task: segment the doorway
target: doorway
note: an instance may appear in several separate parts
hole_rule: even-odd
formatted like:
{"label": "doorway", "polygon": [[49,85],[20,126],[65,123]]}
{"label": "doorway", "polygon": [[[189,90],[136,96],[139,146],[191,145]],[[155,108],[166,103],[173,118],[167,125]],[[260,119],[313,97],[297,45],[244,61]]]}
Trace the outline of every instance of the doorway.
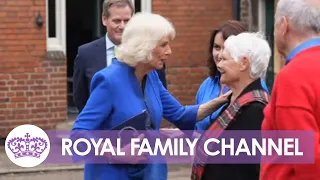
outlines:
{"label": "doorway", "polygon": [[[68,112],[77,114],[78,112],[73,101],[73,85],[72,78],[73,74],[74,60],[77,54],[78,47],[99,38],[103,37],[106,33],[106,28],[103,26],[101,18],[102,13],[103,1],[105,0],[66,0],[66,39],[67,73],[67,92]],[[136,12],[147,11],[151,11],[152,1],[132,0]]]}
{"label": "doorway", "polygon": [[105,29],[101,22],[101,13],[103,0],[66,0],[66,43],[67,65],[67,91],[68,111],[71,112],[77,113],[73,100],[73,94],[72,96],[73,88],[72,78],[73,74],[74,60],[77,54],[78,47],[101,37],[105,34]]}

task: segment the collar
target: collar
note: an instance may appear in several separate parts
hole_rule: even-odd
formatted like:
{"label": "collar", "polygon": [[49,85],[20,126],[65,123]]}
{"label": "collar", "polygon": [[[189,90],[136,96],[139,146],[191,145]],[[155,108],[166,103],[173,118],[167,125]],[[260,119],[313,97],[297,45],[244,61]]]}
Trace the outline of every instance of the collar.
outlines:
{"label": "collar", "polygon": [[245,88],[244,89],[239,96],[239,97],[251,91],[256,90],[260,90],[260,89],[262,90],[263,89],[261,85],[261,79],[259,78],[256,80],[255,80],[251,83]]}
{"label": "collar", "polygon": [[127,64],[118,60],[115,56],[113,59],[112,57],[112,64],[118,65],[129,70],[130,71],[134,72],[135,70],[135,68],[130,66]]}
{"label": "collar", "polygon": [[292,50],[286,59],[286,64],[290,62],[294,57],[295,56],[301,52],[309,48],[315,47],[316,46],[320,46],[320,38],[313,38],[315,39],[308,40],[304,42]]}
{"label": "collar", "polygon": [[[255,80],[251,83],[245,88],[244,89],[236,99],[237,99],[247,93],[254,90],[264,90],[261,84],[261,81],[259,77],[257,80]],[[227,97],[228,101],[225,105],[229,106],[229,105],[231,101],[232,94],[230,94],[228,98]]]}
{"label": "collar", "polygon": [[106,41],[106,50],[108,50],[114,47],[115,45],[108,37],[108,32],[105,37]]}

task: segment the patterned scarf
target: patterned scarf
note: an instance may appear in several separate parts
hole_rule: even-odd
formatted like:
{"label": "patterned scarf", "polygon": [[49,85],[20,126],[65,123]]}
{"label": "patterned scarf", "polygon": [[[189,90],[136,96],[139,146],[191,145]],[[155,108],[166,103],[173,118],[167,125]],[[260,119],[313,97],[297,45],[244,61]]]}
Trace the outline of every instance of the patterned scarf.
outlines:
{"label": "patterned scarf", "polygon": [[[197,144],[196,152],[192,169],[192,173],[191,178],[193,180],[201,180],[203,173],[206,160],[208,156],[201,147],[201,144],[205,144],[204,143],[208,138],[219,137],[223,131],[223,130],[227,128],[229,124],[233,121],[235,117],[239,112],[240,108],[247,105],[252,102],[260,102],[266,105],[269,101],[270,97],[269,96],[265,91],[261,90],[255,90],[247,93],[243,95],[237,99],[228,107],[222,113],[213,124],[209,126],[208,130],[203,133],[199,140]],[[212,148],[209,144],[209,149]]]}

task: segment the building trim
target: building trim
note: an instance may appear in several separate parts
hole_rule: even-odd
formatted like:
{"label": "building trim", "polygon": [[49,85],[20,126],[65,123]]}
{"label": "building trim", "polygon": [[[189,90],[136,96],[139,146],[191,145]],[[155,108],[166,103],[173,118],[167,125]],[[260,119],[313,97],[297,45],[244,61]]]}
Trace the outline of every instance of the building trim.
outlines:
{"label": "building trim", "polygon": [[[66,0],[55,0],[56,6],[56,33],[56,37],[54,38],[49,38],[48,35],[49,31],[48,26],[49,23],[47,23],[46,27],[47,47],[47,51],[62,51],[65,55],[66,53]],[[144,12],[152,12],[152,0],[141,0],[141,11]],[[46,0],[46,14],[47,12],[46,18],[46,22],[48,22],[48,15],[49,9],[48,4],[48,0]],[[132,0],[133,5],[135,0]]]}
{"label": "building trim", "polygon": [[46,20],[47,24],[46,27],[47,47],[47,51],[62,51],[65,55],[66,53],[66,0],[55,0],[56,6],[55,12],[56,16],[56,23],[55,21],[56,29],[56,37],[54,38],[49,38],[48,32],[49,34],[48,24],[49,26],[48,19],[48,15],[49,9],[48,4],[48,0],[46,0]]}
{"label": "building trim", "polygon": [[266,32],[266,11],[265,11],[266,9],[265,2],[266,4],[265,0],[258,0],[258,10],[259,8],[258,13],[259,13],[258,16],[259,27],[258,27],[259,32],[261,32],[265,34]]}
{"label": "building trim", "polygon": [[152,0],[140,0],[142,1],[141,4],[141,8],[142,12],[152,12]]}
{"label": "building trim", "polygon": [[[152,12],[152,0],[140,0],[141,2],[141,7],[140,7],[142,12]],[[131,0],[132,4],[135,5],[135,0]]]}

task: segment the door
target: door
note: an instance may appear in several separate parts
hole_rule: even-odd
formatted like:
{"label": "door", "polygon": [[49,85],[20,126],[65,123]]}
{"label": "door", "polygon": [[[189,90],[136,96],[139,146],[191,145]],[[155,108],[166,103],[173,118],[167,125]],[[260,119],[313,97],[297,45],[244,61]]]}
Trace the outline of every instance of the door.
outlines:
{"label": "door", "polygon": [[97,37],[97,33],[99,33],[97,24],[96,19],[96,14],[99,9],[96,4],[98,0],[66,0],[66,44],[67,66],[67,93],[68,111],[71,112],[77,112],[77,111],[74,105],[72,92],[73,92],[72,85],[73,87],[72,80],[73,72],[74,60],[77,54],[78,47],[93,40]]}
{"label": "door", "polygon": [[[66,29],[67,33],[66,40],[67,48],[66,52],[67,56],[67,79],[68,88],[67,92],[68,102],[68,113],[77,113],[77,110],[74,104],[73,99],[72,79],[73,73],[74,60],[77,54],[78,47],[84,44],[104,36],[106,33],[106,27],[103,26],[101,18],[103,5],[104,0],[66,0]],[[151,13],[152,0],[132,0],[135,8],[135,12],[147,11]]]}

